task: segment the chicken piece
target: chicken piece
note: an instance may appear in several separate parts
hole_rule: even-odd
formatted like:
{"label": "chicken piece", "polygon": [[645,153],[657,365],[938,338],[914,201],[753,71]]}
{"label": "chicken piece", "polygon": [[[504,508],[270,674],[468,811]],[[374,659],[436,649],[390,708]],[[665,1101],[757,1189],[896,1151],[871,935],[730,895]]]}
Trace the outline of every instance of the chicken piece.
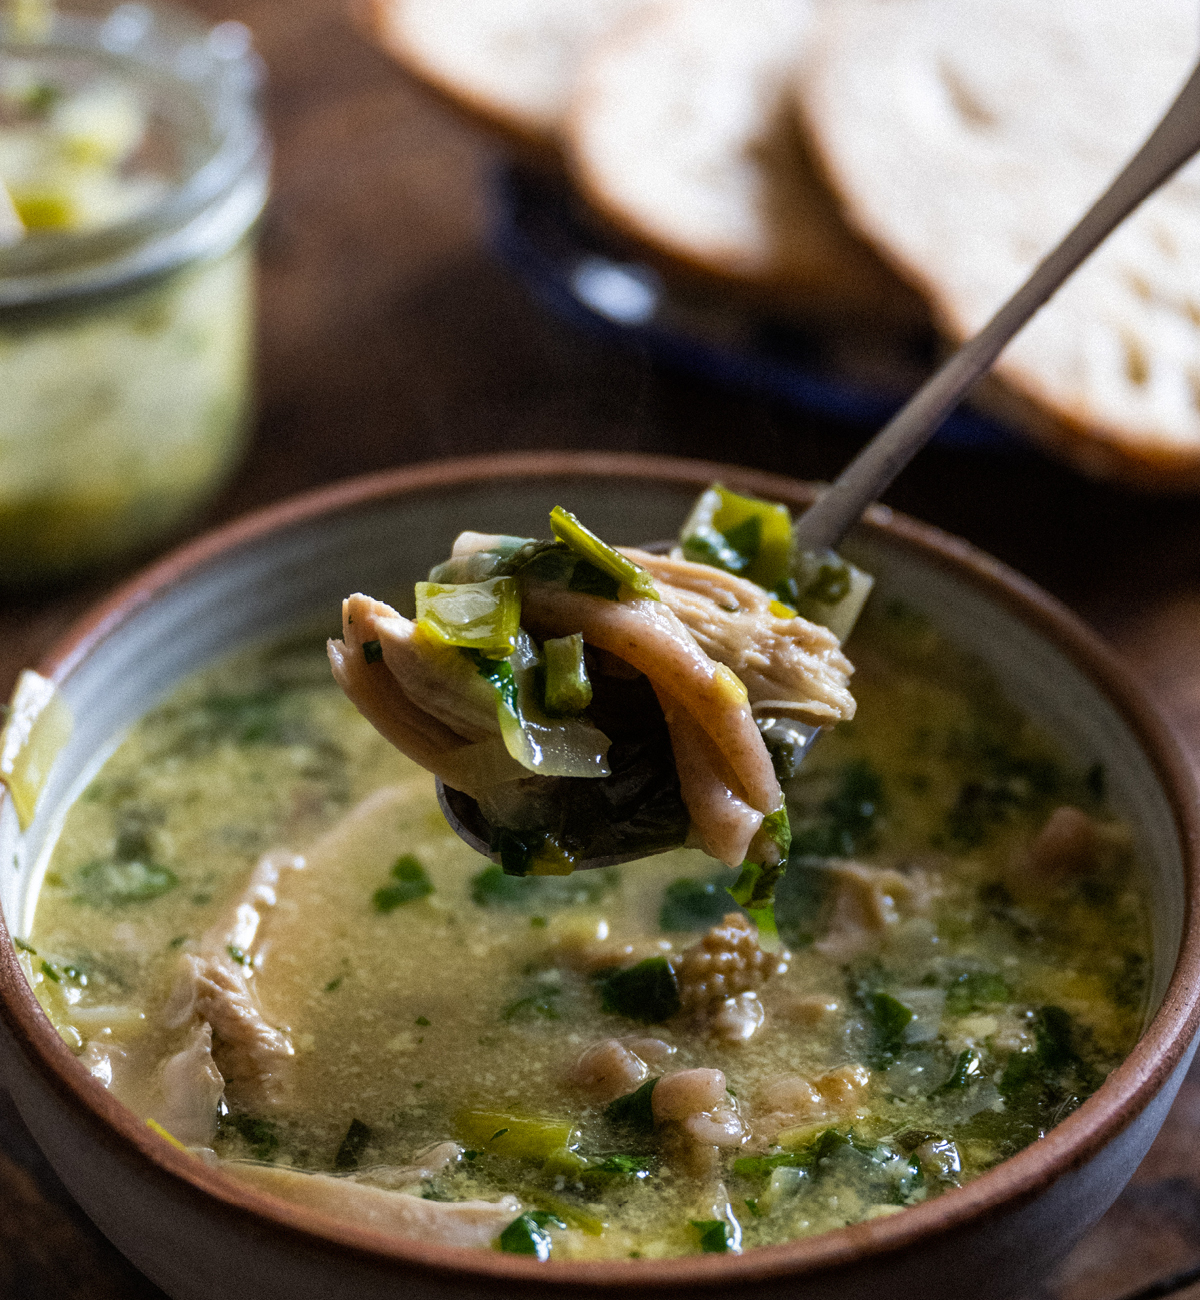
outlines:
{"label": "chicken piece", "polygon": [[[755,812],[766,815],[782,808],[783,798],[768,751],[755,723],[743,686],[729,669],[708,657],[666,603],[642,597],[617,602],[573,591],[554,583],[530,581],[523,586],[522,622],[539,638],[581,632],[585,642],[629,663],[648,677],[667,717],[668,729],[685,712],[723,761],[728,778],[720,782],[725,794],[710,804],[716,783],[696,776],[691,785],[692,802],[684,795],[690,816],[707,845],[710,835],[727,850],[720,859],[735,867],[745,858],[741,840],[729,841],[728,793]],[[694,746],[672,733],[672,744],[677,760]],[[754,833],[742,837],[747,848]]]}
{"label": "chicken piece", "polygon": [[1129,849],[1129,834],[1127,828],[1098,822],[1077,808],[1065,805],[1055,809],[1029,845],[1020,874],[1040,882],[1059,882],[1095,869],[1113,860],[1113,856]]}
{"label": "chicken piece", "polygon": [[435,1145],[418,1154],[410,1166],[378,1166],[344,1175],[347,1180],[356,1182],[363,1181],[392,1190],[398,1190],[414,1186],[434,1177],[462,1158],[463,1148],[453,1141],[446,1141]]}
{"label": "chicken piece", "polygon": [[218,1109],[226,1085],[212,1055],[212,1028],[206,1021],[193,1025],[187,1046],[167,1059],[162,1065],[160,1078],[163,1101],[153,1112],[153,1117],[174,1137],[186,1146],[209,1147],[216,1133]]}
{"label": "chicken piece", "polygon": [[852,862],[840,862],[825,868],[832,874],[835,891],[833,905],[826,932],[814,945],[815,949],[840,965],[876,948],[890,926],[907,917],[927,915],[933,895],[932,883],[922,871],[903,873],[891,868],[871,867]]}
{"label": "chicken piece", "polygon": [[282,871],[304,869],[304,859],[289,853],[266,854],[255,867],[246,890],[201,940],[198,951],[181,954],[179,972],[163,1015],[168,1028],[178,1028],[193,1022],[211,1025],[213,1058],[224,1079],[226,1088],[238,1102],[252,1108],[277,1103],[282,1087],[281,1070],[295,1051],[287,1034],[266,1022],[253,987],[263,919],[276,902],[278,882]]}
{"label": "chicken piece", "polygon": [[779,605],[757,584],[706,565],[623,547],[621,553],[652,573],[662,600],[687,628],[706,655],[731,669],[745,685],[751,706],[766,704],[813,725],[827,725],[854,717],[855,703],[847,685],[853,669],[832,632],[799,616],[789,617],[777,612]]}
{"label": "chicken piece", "polygon": [[481,1248],[490,1246],[498,1236],[521,1212],[521,1203],[509,1194],[494,1202],[482,1201],[442,1202],[325,1174],[301,1172],[287,1167],[230,1161],[221,1163],[221,1170],[256,1189],[364,1228],[444,1245]]}
{"label": "chicken piece", "polygon": [[772,975],[786,973],[791,955],[785,951],[774,955],[759,948],[756,927],[740,912],[731,912],[696,943],[683,951],[673,963],[678,982],[682,1009],[708,1020],[726,1008],[727,1001],[748,993],[756,993]]}
{"label": "chicken piece", "polygon": [[706,733],[685,709],[670,697],[661,696],[660,701],[671,739],[682,799],[701,835],[704,851],[729,866],[738,866],[746,859],[765,817],[734,792],[737,784],[723,756]]}
{"label": "chicken piece", "polygon": [[[330,640],[327,645],[333,676],[356,708],[391,744],[452,787],[475,796],[496,785],[530,776],[527,770],[507,753],[500,735],[494,697],[465,657],[420,635],[415,624],[384,603],[358,593],[343,601],[343,640]],[[378,640],[384,662],[368,663],[362,645]]]}

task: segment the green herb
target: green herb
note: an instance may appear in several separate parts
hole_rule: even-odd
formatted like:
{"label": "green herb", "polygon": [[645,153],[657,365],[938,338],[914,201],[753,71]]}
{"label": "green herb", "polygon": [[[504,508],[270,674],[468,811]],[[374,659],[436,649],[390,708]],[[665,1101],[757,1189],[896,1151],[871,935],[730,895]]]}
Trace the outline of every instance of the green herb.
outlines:
{"label": "green herb", "polygon": [[948,1015],[961,1016],[983,1007],[1005,1003],[1011,998],[1011,990],[1004,978],[997,973],[985,971],[969,971],[959,975],[947,989],[946,1010]]}
{"label": "green herb", "polygon": [[475,650],[465,651],[476,665],[480,676],[491,683],[498,693],[502,704],[515,713],[518,707],[518,689],[511,665],[507,659],[492,659]]}
{"label": "green herb", "polygon": [[491,1134],[490,1138],[488,1140],[490,1143],[510,1132],[509,1127],[501,1127]]}
{"label": "green herb", "polygon": [[37,950],[25,941],[18,937],[13,936],[13,940],[14,946],[19,950],[28,953],[33,956],[37,956]]}
{"label": "green herb", "polygon": [[659,1078],[655,1077],[648,1080],[633,1092],[617,1098],[606,1107],[605,1114],[606,1118],[613,1123],[627,1126],[635,1131],[648,1132],[652,1131],[654,1124],[652,1105],[652,1095]]}
{"label": "green herb", "polygon": [[339,975],[326,983],[324,987],[324,992],[329,993],[337,990],[343,982],[344,976]]}
{"label": "green herb", "polygon": [[607,1013],[620,1015],[647,1023],[661,1023],[677,1013],[681,1006],[676,976],[667,959],[660,956],[645,959],[630,969],[616,971],[601,981],[602,1009]]}
{"label": "green herb", "polygon": [[546,918],[541,916],[533,916],[530,920],[530,927],[538,929],[546,928],[548,923]]}
{"label": "green herb", "polygon": [[737,1176],[745,1178],[768,1178],[776,1168],[785,1167],[808,1168],[814,1163],[814,1158],[806,1149],[791,1151],[780,1151],[758,1156],[740,1157],[734,1160],[732,1168]]}
{"label": "green herb", "polygon": [[375,891],[372,897],[372,905],[377,912],[388,914],[403,905],[419,900],[434,892],[434,887],[421,863],[414,855],[405,854],[396,861],[391,870],[391,875],[395,881]]}
{"label": "green herb", "polygon": [[545,660],[543,697],[545,710],[552,718],[580,714],[591,702],[593,694],[584,659],[583,637],[577,633],[567,637],[546,639],[543,643],[542,649]]}
{"label": "green herb", "polygon": [[567,584],[569,590],[611,601],[619,600],[621,583],[618,579],[585,560],[577,559],[574,563]]}
{"label": "green herb", "polygon": [[965,1089],[982,1077],[982,1059],[978,1051],[968,1048],[958,1054],[949,1079],[935,1091],[935,1096],[953,1091]]}
{"label": "green herb", "polygon": [[866,760],[856,758],[842,768],[837,790],[822,803],[817,817],[799,821],[792,828],[791,856],[836,857],[852,857],[872,847],[875,837],[877,820],[884,807],[883,779]]}
{"label": "green herb", "polygon": [[380,640],[374,640],[362,643],[362,648],[365,661],[369,664],[380,663],[383,659],[382,645]]}
{"label": "green herb", "polygon": [[749,1213],[754,1217],[764,1217],[765,1212],[759,1208],[758,1198],[745,1198],[744,1203]]}
{"label": "green herb", "polygon": [[721,877],[706,881],[700,881],[688,878],[677,879],[667,886],[659,914],[659,926],[665,933],[705,930],[719,923],[730,910],[730,895]]}
{"label": "green herb", "polygon": [[280,1143],[275,1124],[246,1114],[235,1113],[224,1117],[221,1122],[221,1127],[230,1128],[246,1142],[254,1159],[261,1161],[270,1161],[279,1149]]}
{"label": "green herb", "polygon": [[626,558],[585,527],[575,516],[557,505],[550,513],[551,528],[557,538],[568,545],[579,557],[613,579],[627,587],[637,596],[658,600],[658,594],[650,574],[644,569]]}
{"label": "green herb", "polygon": [[175,936],[169,941],[168,946],[172,950],[177,949],[183,945],[181,944],[186,943],[188,936],[185,934]]}
{"label": "green herb", "polygon": [[486,868],[472,879],[470,889],[472,901],[479,907],[543,912],[562,908],[595,904],[601,897],[615,889],[619,881],[619,873],[612,868],[582,872],[568,877],[540,876],[517,877],[506,874],[500,866],[493,865]]}
{"label": "green herb", "polygon": [[252,959],[241,949],[229,943],[226,948],[228,954],[236,963],[246,966],[252,965]]}
{"label": "green herb", "polygon": [[124,906],[128,904],[149,901],[166,893],[178,885],[178,877],[168,868],[152,863],[136,861],[124,862],[93,860],[80,868],[75,877],[76,892],[73,896],[73,901],[96,907]]}
{"label": "green herb", "polygon": [[351,1122],[334,1158],[334,1168],[340,1170],[351,1170],[357,1168],[361,1158],[371,1140],[372,1135],[371,1128],[355,1117]]}
{"label": "green herb", "polygon": [[498,1247],[502,1252],[534,1256],[541,1262],[551,1257],[552,1239],[547,1229],[552,1226],[565,1230],[566,1224],[560,1218],[546,1211],[530,1211],[522,1214],[505,1228],[498,1238]]}
{"label": "green herb", "polygon": [[524,997],[508,1004],[502,1009],[501,1018],[507,1022],[540,1018],[554,1020],[560,1019],[560,1014],[553,1000],[559,994],[555,990]]}
{"label": "green herb", "polygon": [[415,1018],[415,1024],[422,1027],[428,1027],[431,1025],[431,1021],[426,1017],[422,1015]]}
{"label": "green herb", "polygon": [[700,1248],[703,1253],[727,1253],[731,1246],[729,1225],[724,1220],[689,1220],[691,1227],[695,1229],[698,1235]]}
{"label": "green herb", "polygon": [[875,991],[860,995],[861,1002],[868,1014],[872,1031],[872,1057],[880,1064],[885,1063],[901,1045],[906,1029],[915,1017],[913,1011],[897,998],[885,992]]}
{"label": "green herb", "polygon": [[61,983],[61,978],[57,971],[44,959],[40,963],[40,969],[43,975],[55,983]]}
{"label": "green herb", "polygon": [[587,1172],[588,1176],[598,1175],[604,1177],[636,1178],[640,1179],[646,1177],[652,1169],[654,1163],[651,1157],[641,1157],[620,1153],[616,1153],[597,1158],[590,1162]]}

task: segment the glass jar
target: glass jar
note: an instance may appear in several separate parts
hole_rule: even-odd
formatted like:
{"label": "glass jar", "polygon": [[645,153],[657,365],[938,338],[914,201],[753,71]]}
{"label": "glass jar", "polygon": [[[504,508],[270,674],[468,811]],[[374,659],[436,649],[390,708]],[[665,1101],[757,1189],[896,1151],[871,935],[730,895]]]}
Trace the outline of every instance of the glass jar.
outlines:
{"label": "glass jar", "polygon": [[134,552],[181,526],[224,482],[240,458],[249,413],[253,310],[252,232],[267,195],[269,150],[256,103],[262,70],[245,27],[228,21],[211,28],[178,11],[129,2],[113,8],[52,14],[37,39],[1,20],[0,176],[10,197],[0,222],[0,332],[0,584],[27,583],[53,578]]}

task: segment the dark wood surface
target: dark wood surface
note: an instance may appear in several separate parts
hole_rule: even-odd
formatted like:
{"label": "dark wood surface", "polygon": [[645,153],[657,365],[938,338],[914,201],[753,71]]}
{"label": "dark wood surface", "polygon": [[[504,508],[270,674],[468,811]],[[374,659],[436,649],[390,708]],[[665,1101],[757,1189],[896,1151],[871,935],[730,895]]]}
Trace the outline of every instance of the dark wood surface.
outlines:
{"label": "dark wood surface", "polygon": [[[212,19],[239,18],[251,27],[270,71],[266,107],[277,148],[274,189],[261,243],[260,411],[253,443],[241,473],[197,528],[304,488],[363,471],[439,457],[490,450],[562,447],[654,451],[732,461],[811,478],[830,477],[862,436],[655,369],[639,355],[607,348],[548,317],[488,254],[486,181],[495,159],[487,143],[421,95],[356,33],[341,0],[203,0]],[[888,494],[890,503],[968,538],[1034,578],[1080,613],[1129,661],[1196,753],[1200,749],[1200,512],[1194,499],[1155,499],[1087,482],[1036,454],[1001,455],[930,449]],[[1036,1295],[1036,1300],[1114,1300],[1200,1261],[1200,1072],[1192,1073],[1150,1157],[1112,1210]],[[0,1295],[40,1300],[147,1300],[161,1293],[133,1272],[71,1204],[0,1092]],[[0,597],[0,699],[16,675],[122,574],[109,572],[54,592]],[[1178,1294],[1200,1300],[1200,1285]]]}

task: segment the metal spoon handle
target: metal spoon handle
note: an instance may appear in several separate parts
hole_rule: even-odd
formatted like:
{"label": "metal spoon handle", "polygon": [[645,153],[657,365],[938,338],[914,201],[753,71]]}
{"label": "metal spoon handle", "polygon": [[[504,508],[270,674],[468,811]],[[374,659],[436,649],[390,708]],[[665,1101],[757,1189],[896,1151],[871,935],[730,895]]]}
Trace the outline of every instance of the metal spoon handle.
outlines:
{"label": "metal spoon handle", "polygon": [[836,545],[935,432],[971,386],[989,368],[1007,343],[1104,239],[1132,212],[1200,149],[1200,70],[1198,66],[1149,138],[1093,206],[979,333],[960,347],[853,460],[797,522],[795,536],[800,550],[819,550]]}

